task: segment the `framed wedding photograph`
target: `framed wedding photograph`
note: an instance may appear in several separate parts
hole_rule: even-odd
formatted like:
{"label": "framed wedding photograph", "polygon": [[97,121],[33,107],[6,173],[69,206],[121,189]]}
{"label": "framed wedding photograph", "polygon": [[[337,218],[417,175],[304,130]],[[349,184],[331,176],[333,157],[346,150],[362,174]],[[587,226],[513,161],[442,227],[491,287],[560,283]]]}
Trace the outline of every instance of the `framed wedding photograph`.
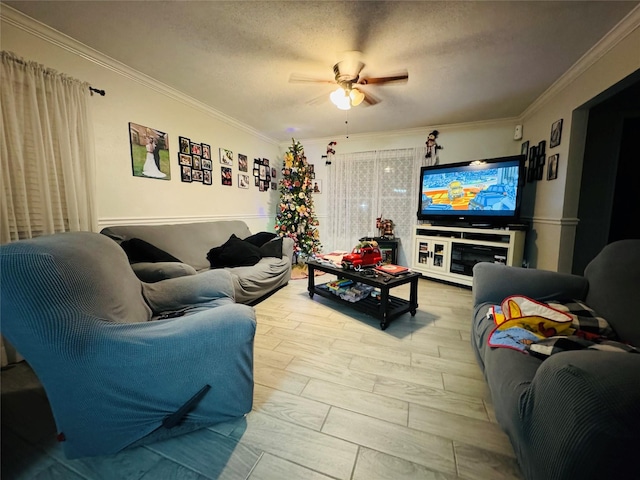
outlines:
{"label": "framed wedding photograph", "polygon": [[559,154],[555,154],[555,155],[550,156],[548,160],[547,175],[547,180],[552,180],[557,178],[558,174],[558,166]]}
{"label": "framed wedding photograph", "polygon": [[132,165],[132,170],[133,176],[155,179],[167,180],[171,180],[170,167],[169,144],[169,138],[168,134],[156,129],[131,122],[129,122],[130,149]]}
{"label": "framed wedding photograph", "polygon": [[551,129],[550,141],[549,146],[551,148],[558,146],[560,144],[562,131],[563,119],[560,119],[553,123]]}

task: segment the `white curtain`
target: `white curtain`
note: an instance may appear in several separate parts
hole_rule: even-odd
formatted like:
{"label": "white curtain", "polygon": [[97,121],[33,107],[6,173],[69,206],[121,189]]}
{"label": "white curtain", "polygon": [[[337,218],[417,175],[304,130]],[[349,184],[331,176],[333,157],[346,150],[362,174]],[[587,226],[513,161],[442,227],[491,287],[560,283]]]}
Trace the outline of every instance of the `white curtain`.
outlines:
{"label": "white curtain", "polygon": [[1,53],[0,75],[1,98],[0,139],[0,170],[2,178],[0,243],[65,231],[90,231],[96,229],[94,206],[94,141],[89,104],[89,85],[33,62],[25,61],[8,52]]}
{"label": "white curtain", "polygon": [[402,149],[361,152],[349,154],[337,154],[328,168],[328,179],[327,192],[329,200],[328,209],[330,214],[321,233],[325,252],[337,250],[349,250],[358,243],[359,238],[370,235],[377,237],[376,218],[381,216],[394,222],[394,235],[400,238],[399,263],[407,265],[410,254],[413,230],[417,222],[417,207],[420,167],[430,161],[425,158],[426,148],[409,148]]}
{"label": "white curtain", "polygon": [[[0,174],[2,187],[0,195],[0,243],[67,231],[95,231],[97,226],[94,208],[94,141],[89,104],[89,85],[33,62],[23,60],[4,50],[0,55]],[[14,350],[0,340],[2,365],[19,359]]]}

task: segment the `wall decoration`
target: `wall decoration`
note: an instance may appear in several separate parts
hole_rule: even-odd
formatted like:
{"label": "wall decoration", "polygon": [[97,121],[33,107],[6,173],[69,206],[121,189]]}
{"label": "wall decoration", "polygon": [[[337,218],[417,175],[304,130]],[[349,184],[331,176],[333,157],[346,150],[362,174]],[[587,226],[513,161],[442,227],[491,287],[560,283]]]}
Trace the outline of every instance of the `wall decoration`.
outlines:
{"label": "wall decoration", "polygon": [[185,137],[179,136],[180,152],[181,153],[186,154],[190,154],[191,152],[190,146],[191,144],[190,139]]}
{"label": "wall decoration", "polygon": [[254,161],[253,170],[253,174],[255,178],[255,186],[259,186],[259,191],[268,191],[270,187],[270,183],[272,179],[272,175],[273,171],[269,165],[269,160],[265,158],[264,159],[256,158]]}
{"label": "wall decoration", "polygon": [[191,170],[191,166],[182,166],[181,169],[182,178],[182,182],[192,182]]}
{"label": "wall decoration", "polygon": [[220,163],[225,165],[232,166],[233,164],[233,151],[221,148],[219,150]]}
{"label": "wall decoration", "polygon": [[553,148],[559,145],[561,141],[562,128],[563,122],[563,118],[553,123],[551,129],[550,142],[549,147]]}
{"label": "wall decoration", "polygon": [[211,147],[207,144],[202,143],[202,158],[206,159],[211,160]]}
{"label": "wall decoration", "polygon": [[525,157],[528,153],[529,147],[529,141],[525,141],[527,142],[523,142],[521,146],[521,155],[525,155]]}
{"label": "wall decoration", "polygon": [[132,172],[134,176],[167,180],[171,179],[170,171],[169,150],[169,139],[167,133],[131,122],[129,122],[130,143],[130,147],[132,163]]}
{"label": "wall decoration", "polygon": [[528,159],[527,174],[527,182],[533,182],[536,178],[536,172],[537,150],[537,146],[530,146],[529,149]]}
{"label": "wall decoration", "polygon": [[238,186],[239,188],[248,189],[249,187],[249,175],[245,174],[238,174]]}
{"label": "wall decoration", "polygon": [[188,166],[191,167],[192,165],[192,156],[187,154],[181,153],[179,153],[179,164],[184,166]]}
{"label": "wall decoration", "polygon": [[255,175],[257,176],[254,176],[254,186],[259,187],[260,183],[260,181],[259,176]]}
{"label": "wall decoration", "polygon": [[313,180],[312,185],[312,193],[317,194],[321,194],[322,192],[322,181],[320,180]]}
{"label": "wall decoration", "polygon": [[227,167],[221,167],[221,181],[222,185],[227,186],[231,186],[232,184],[232,169]]}
{"label": "wall decoration", "polygon": [[549,157],[548,161],[547,180],[552,180],[557,178],[558,174],[558,166],[559,154],[556,154]]}
{"label": "wall decoration", "polygon": [[180,147],[180,151],[178,155],[178,160],[181,170],[181,180],[188,183],[197,182],[212,186],[211,175],[206,176],[203,171],[211,171],[212,167],[212,160],[205,157],[211,155],[211,148],[208,144],[193,142],[189,138],[180,136],[179,139]]}
{"label": "wall decoration", "polygon": [[204,170],[202,171],[203,175],[203,184],[210,185],[212,185],[212,171],[210,170]]}
{"label": "wall decoration", "polygon": [[277,174],[276,175],[276,170],[273,166],[271,169],[271,177],[272,179],[276,178]]}
{"label": "wall decoration", "polygon": [[277,182],[272,182],[270,183],[271,187],[272,190],[276,190],[277,188]]}
{"label": "wall decoration", "polygon": [[238,154],[238,167],[239,171],[243,172],[247,172],[248,171],[248,167],[247,156],[242,154]]}
{"label": "wall decoration", "polygon": [[192,180],[195,182],[203,182],[204,175],[202,170],[198,170],[192,169]]}

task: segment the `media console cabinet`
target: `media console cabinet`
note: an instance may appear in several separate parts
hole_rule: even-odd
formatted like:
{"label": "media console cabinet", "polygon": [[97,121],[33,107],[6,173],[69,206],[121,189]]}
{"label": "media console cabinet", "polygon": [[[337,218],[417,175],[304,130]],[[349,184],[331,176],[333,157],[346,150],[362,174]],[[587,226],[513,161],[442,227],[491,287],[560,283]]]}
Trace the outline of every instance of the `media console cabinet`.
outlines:
{"label": "media console cabinet", "polygon": [[468,286],[472,285],[472,270],[474,265],[479,262],[486,262],[501,263],[511,266],[521,266],[522,264],[526,231],[520,228],[476,228],[423,225],[418,225],[415,229],[413,248],[413,259],[411,267],[413,271],[419,272],[424,276]]}

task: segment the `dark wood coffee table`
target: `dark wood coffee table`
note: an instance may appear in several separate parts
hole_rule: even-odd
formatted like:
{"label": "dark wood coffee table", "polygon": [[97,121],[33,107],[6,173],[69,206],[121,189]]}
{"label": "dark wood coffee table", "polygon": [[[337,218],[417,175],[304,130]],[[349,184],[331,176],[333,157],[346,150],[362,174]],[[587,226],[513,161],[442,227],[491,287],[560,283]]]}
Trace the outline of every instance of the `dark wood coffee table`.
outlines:
{"label": "dark wood coffee table", "polygon": [[[380,326],[382,330],[386,329],[392,320],[405,313],[409,312],[414,317],[418,307],[417,298],[419,273],[411,272],[397,276],[393,276],[381,273],[377,276],[372,276],[352,270],[347,270],[311,260],[307,262],[308,268],[308,291],[311,298],[316,294],[343,304],[373,316],[381,321]],[[339,278],[344,278],[380,289],[380,299],[368,296],[356,302],[350,302],[341,298],[333,293],[325,284],[315,285],[315,270],[321,271],[335,275]],[[410,299],[407,300],[390,295],[391,288],[410,283]]]}

